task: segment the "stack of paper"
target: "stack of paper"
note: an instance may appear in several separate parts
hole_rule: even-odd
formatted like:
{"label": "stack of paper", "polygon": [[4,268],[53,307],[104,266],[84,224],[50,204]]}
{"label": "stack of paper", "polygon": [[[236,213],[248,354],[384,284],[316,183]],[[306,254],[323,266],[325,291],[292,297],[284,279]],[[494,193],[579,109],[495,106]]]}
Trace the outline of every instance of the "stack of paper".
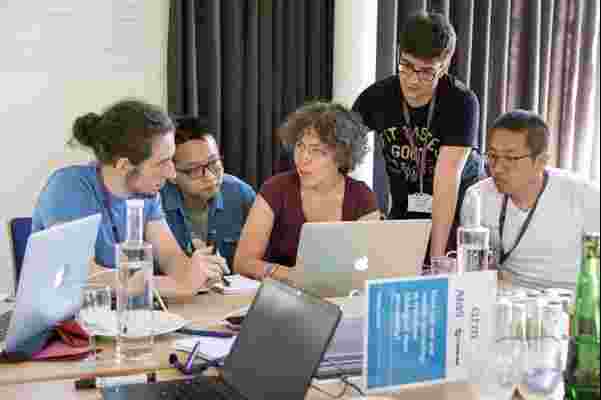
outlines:
{"label": "stack of paper", "polygon": [[214,289],[219,292],[226,295],[243,294],[251,294],[255,292],[260,286],[260,282],[240,275],[233,275],[224,277],[231,284],[227,286],[220,282],[220,283],[215,284]]}
{"label": "stack of paper", "polygon": [[199,337],[195,337],[176,340],[174,344],[175,349],[179,351],[191,352],[196,343],[200,343],[197,356],[209,361],[217,359],[222,359],[227,356],[236,338],[235,336],[230,338],[223,338],[204,336]]}

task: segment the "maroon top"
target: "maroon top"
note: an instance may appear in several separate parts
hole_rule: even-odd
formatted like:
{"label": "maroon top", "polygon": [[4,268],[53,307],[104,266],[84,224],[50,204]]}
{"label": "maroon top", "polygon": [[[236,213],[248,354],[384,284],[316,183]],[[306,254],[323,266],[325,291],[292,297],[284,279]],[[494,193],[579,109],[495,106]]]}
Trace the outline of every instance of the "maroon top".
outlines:
{"label": "maroon top", "polygon": [[[302,206],[299,176],[295,170],[275,175],[267,180],[261,188],[260,194],[270,206],[274,214],[274,224],[265,255],[265,260],[287,266],[294,266],[296,262],[297,249],[299,244],[301,227],[306,221]],[[377,203],[376,196],[366,184],[346,176],[345,181],[345,189],[343,201],[342,221],[352,221],[357,220],[363,216],[377,210]]]}

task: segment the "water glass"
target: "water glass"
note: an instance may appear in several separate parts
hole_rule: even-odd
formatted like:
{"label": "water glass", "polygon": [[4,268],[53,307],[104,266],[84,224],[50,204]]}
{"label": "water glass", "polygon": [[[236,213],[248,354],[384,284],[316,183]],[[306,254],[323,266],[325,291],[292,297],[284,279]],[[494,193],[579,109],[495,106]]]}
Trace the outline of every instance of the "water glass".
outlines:
{"label": "water glass", "polygon": [[524,337],[514,335],[515,322],[513,318],[513,308],[510,301],[503,299],[493,305],[493,316],[492,320],[494,336],[491,340],[491,344],[485,349],[476,346],[468,348],[468,376],[470,381],[478,385],[481,399],[494,400],[510,400],[521,377],[525,368],[524,355],[526,348]]}
{"label": "water glass", "polygon": [[444,274],[457,274],[457,262],[455,258],[451,257],[451,253],[455,253],[456,252],[451,252],[444,256],[439,256],[431,257],[430,263],[431,272],[433,275]]}
{"label": "water glass", "polygon": [[111,307],[111,289],[108,287],[89,287],[84,289],[81,307],[77,316],[77,320],[81,327],[85,330],[89,337],[89,342],[90,352],[85,361],[97,361],[97,356],[96,335],[100,334],[105,331],[107,321],[110,321]]}
{"label": "water glass", "polygon": [[541,309],[536,314],[530,313],[528,317],[530,326],[537,328],[529,330],[528,337],[527,368],[521,379],[519,386],[520,394],[527,400],[558,400],[562,398],[562,391],[563,387],[562,372],[564,368],[563,362],[561,337],[557,337],[557,316],[551,312],[544,312],[545,306]]}

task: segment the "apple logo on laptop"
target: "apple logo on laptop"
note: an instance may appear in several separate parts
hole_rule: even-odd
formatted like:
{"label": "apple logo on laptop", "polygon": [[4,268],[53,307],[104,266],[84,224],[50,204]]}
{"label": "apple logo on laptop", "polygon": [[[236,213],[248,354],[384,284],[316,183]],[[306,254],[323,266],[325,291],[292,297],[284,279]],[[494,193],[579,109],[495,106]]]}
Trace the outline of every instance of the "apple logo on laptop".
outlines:
{"label": "apple logo on laptop", "polygon": [[55,276],[54,283],[54,288],[57,289],[63,286],[65,282],[65,277],[68,273],[69,267],[68,263],[63,266],[61,266]]}
{"label": "apple logo on laptop", "polygon": [[366,271],[369,267],[369,263],[367,255],[359,258],[354,262],[354,269],[357,271]]}

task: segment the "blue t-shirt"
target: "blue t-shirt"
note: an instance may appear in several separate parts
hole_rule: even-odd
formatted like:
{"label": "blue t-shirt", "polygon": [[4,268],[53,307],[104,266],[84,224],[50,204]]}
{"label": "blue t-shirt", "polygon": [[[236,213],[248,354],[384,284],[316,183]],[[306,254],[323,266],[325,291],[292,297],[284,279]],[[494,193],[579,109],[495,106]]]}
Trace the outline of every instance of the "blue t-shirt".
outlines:
{"label": "blue t-shirt", "polygon": [[[69,166],[58,170],[51,175],[39,196],[32,217],[32,233],[48,228],[54,224],[67,222],[99,213],[103,214],[95,247],[95,262],[103,266],[115,268],[114,244],[124,240],[126,235],[126,198],[117,197],[105,191],[98,177],[96,164]],[[164,219],[160,198],[158,194],[151,198],[144,198],[144,218],[145,224],[151,221]],[[114,222],[119,237],[115,239],[112,227]],[[105,195],[108,195],[110,210],[105,207]]]}
{"label": "blue t-shirt", "polygon": [[[229,266],[233,267],[233,260],[240,235],[250,209],[255,200],[256,194],[252,187],[235,176],[224,174],[221,190],[208,204],[208,239],[216,241],[220,255],[227,260]],[[185,216],[185,211],[182,194],[176,185],[168,183],[161,189],[162,202],[167,222],[180,246],[184,251],[189,252],[191,243],[191,228]]]}

